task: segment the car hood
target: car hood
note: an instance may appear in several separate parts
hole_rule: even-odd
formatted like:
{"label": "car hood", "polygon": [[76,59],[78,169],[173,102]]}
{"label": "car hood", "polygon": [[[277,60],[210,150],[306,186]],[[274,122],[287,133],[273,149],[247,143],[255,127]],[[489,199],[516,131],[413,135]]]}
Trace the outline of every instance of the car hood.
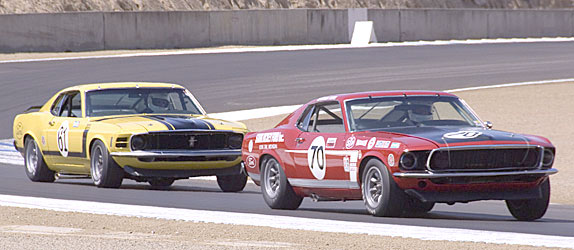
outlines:
{"label": "car hood", "polygon": [[133,131],[146,132],[172,130],[230,130],[240,132],[246,132],[245,126],[240,123],[210,118],[206,116],[178,115],[144,114],[142,115],[118,116],[98,118],[92,120],[92,122],[101,122],[114,124],[126,131]]}
{"label": "car hood", "polygon": [[380,132],[388,132],[396,134],[400,134],[404,136],[415,137],[433,142],[439,147],[472,145],[483,144],[530,144],[530,139],[523,135],[508,132],[483,128],[468,127],[436,126],[438,127],[410,127],[386,129]]}

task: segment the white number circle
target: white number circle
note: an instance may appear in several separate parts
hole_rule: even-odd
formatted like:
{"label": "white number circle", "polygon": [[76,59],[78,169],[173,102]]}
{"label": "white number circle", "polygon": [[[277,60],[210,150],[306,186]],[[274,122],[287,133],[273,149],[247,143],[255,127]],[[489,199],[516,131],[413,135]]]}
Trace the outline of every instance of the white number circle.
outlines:
{"label": "white number circle", "polygon": [[482,135],[482,133],[477,131],[458,131],[460,132],[455,132],[447,133],[443,135],[444,138],[453,139],[472,139]]}
{"label": "white number circle", "polygon": [[64,157],[67,157],[69,152],[69,135],[68,137],[69,131],[69,122],[67,121],[63,121],[57,132],[57,143],[60,154]]}
{"label": "white number circle", "polygon": [[314,139],[311,144],[308,150],[308,165],[314,177],[319,180],[323,179],[325,175],[327,166],[326,167],[325,146],[325,141],[324,137],[320,136]]}

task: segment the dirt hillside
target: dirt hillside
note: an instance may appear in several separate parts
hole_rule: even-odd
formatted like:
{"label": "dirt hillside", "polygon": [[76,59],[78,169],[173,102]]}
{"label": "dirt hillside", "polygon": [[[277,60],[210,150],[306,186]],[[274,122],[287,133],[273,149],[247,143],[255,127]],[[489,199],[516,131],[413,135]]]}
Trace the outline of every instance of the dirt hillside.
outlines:
{"label": "dirt hillside", "polygon": [[534,9],[574,8],[574,0],[0,0],[0,14],[25,13],[43,13],[89,11],[174,11],[199,10],[257,9],[296,8],[494,8],[517,9],[525,8]]}

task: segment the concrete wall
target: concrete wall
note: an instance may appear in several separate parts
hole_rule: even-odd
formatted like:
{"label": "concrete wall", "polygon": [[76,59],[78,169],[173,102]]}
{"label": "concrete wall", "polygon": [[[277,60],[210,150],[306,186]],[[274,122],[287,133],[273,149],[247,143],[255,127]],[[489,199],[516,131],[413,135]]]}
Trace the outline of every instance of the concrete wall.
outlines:
{"label": "concrete wall", "polygon": [[104,49],[103,38],[103,17],[101,13],[74,13],[70,14],[52,14],[0,15],[0,52],[7,52],[50,51],[76,51],[99,50]]}
{"label": "concrete wall", "polygon": [[278,10],[199,11],[162,12],[67,13],[47,14],[0,15],[0,52],[53,51],[75,51],[113,49],[147,49],[186,48],[225,45],[265,45],[349,43],[352,34],[355,21],[370,20],[374,22],[374,31],[379,42],[401,41],[468,39],[490,38],[574,36],[574,10],[495,10],[473,9],[404,9],[398,10],[376,9],[284,9]]}

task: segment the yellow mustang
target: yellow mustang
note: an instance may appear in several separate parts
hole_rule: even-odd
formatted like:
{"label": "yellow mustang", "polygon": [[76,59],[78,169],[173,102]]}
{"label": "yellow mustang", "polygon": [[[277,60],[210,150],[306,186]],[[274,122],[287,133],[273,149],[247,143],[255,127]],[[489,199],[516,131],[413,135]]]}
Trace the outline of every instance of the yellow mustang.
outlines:
{"label": "yellow mustang", "polygon": [[162,83],[108,83],[80,85],[64,89],[55,95],[42,106],[32,107],[26,113],[15,116],[13,129],[15,146],[24,157],[27,176],[33,181],[52,182],[59,177],[90,176],[97,187],[118,188],[125,177],[140,182],[149,182],[151,186],[164,188],[169,187],[175,180],[198,176],[216,175],[218,185],[223,191],[234,192],[243,190],[247,180],[241,162],[241,148],[243,137],[247,130],[244,124],[209,118],[192,94],[181,85]]}

